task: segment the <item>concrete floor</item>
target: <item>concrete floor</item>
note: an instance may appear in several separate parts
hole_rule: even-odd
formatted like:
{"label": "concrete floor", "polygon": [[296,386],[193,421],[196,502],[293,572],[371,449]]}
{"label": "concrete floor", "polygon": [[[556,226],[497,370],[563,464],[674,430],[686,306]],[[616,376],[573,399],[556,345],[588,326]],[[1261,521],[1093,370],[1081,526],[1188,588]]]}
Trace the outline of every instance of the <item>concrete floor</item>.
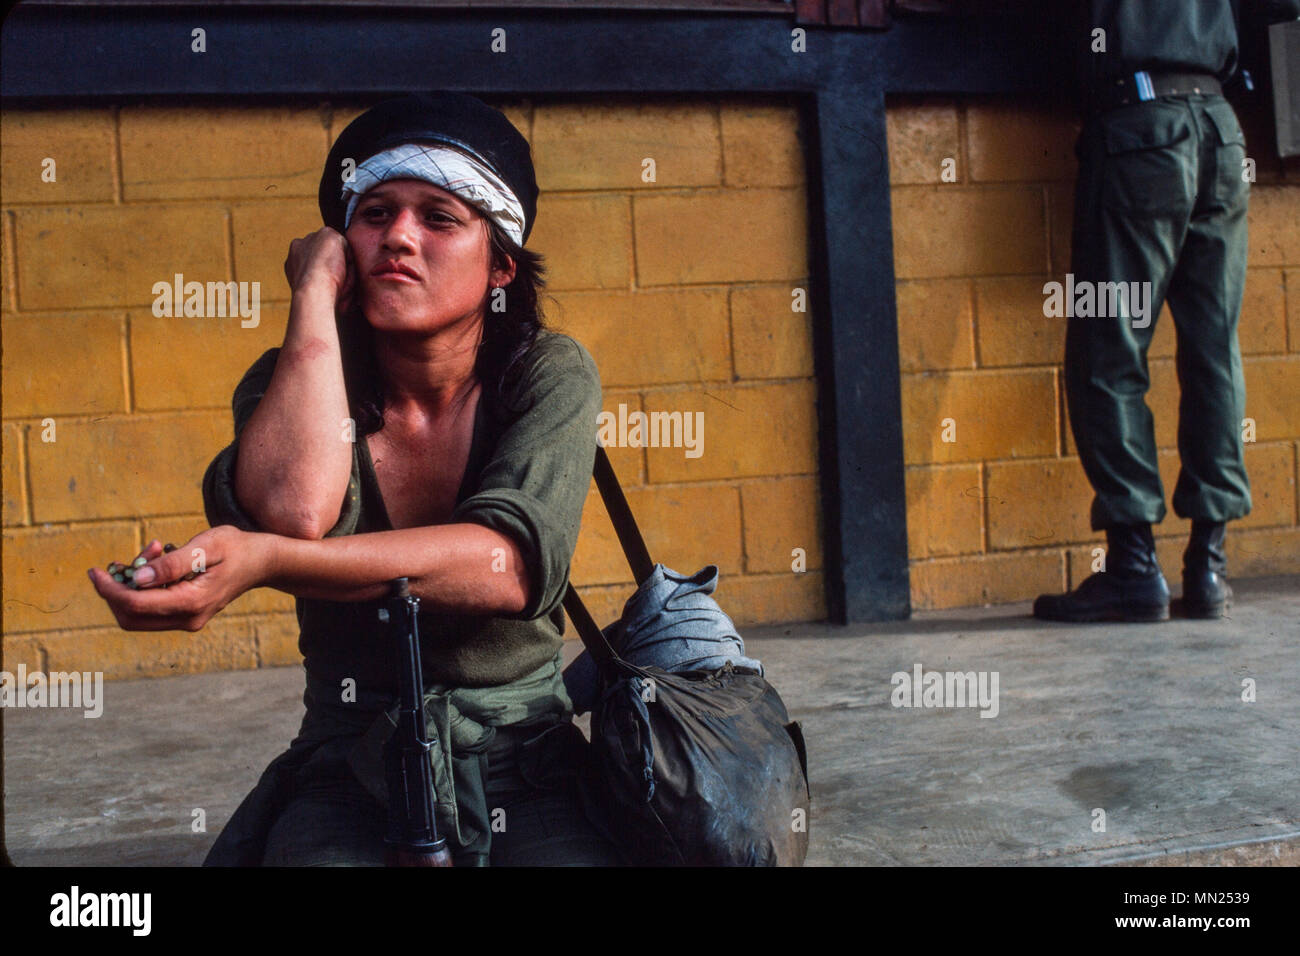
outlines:
{"label": "concrete floor", "polygon": [[[807,737],[813,794],[808,865],[1300,864],[1300,577],[1238,582],[1238,605],[1228,620],[1140,625],[1040,626],[1025,606],[923,613],[906,622],[845,628],[811,624],[752,630],[746,650],[761,660]],[[291,667],[106,684],[103,717],[87,720],[78,711],[10,709],[4,713],[5,827],[8,853],[18,865],[196,865],[268,761],[292,738],[301,716],[302,671]],[[891,675],[919,665],[929,670],[998,673],[998,716],[983,719],[977,707],[893,707]],[[1242,702],[1244,678],[1256,681],[1256,701]],[[1093,831],[1095,808],[1105,810],[1105,832]],[[194,832],[195,810],[204,811],[206,832]]]}

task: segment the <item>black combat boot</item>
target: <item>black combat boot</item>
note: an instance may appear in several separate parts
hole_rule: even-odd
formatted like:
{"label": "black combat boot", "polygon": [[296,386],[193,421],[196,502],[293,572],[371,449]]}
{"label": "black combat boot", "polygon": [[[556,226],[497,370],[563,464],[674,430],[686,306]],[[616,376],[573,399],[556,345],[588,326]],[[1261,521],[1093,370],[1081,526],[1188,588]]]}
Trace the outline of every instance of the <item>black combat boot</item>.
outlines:
{"label": "black combat boot", "polygon": [[1089,576],[1075,590],[1062,595],[1040,595],[1034,603],[1033,615],[1041,619],[1072,622],[1118,621],[1160,621],[1169,619],[1170,592],[1157,560],[1150,524],[1127,524],[1106,528],[1107,542],[1106,570]]}
{"label": "black combat boot", "polygon": [[1186,616],[1194,618],[1221,618],[1231,606],[1233,593],[1225,577],[1226,561],[1224,546],[1226,523],[1200,520],[1193,520],[1191,536],[1184,557],[1182,608]]}

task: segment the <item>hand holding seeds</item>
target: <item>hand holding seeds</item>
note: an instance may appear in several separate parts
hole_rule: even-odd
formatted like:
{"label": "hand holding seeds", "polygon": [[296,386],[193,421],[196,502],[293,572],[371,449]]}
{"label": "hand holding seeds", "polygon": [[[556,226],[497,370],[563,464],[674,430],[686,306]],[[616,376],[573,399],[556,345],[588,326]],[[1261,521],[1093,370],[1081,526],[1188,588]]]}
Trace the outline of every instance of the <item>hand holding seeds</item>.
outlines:
{"label": "hand holding seeds", "polygon": [[112,562],[107,571],[101,566],[87,570],[98,595],[106,602],[121,627],[126,630],[199,630],[227,605],[249,589],[261,586],[274,564],[275,535],[245,532],[227,524],[205,530],[177,548],[155,539],[132,562]]}
{"label": "hand holding seeds", "polygon": [[[135,581],[135,571],[147,564],[147,559],[142,554],[128,564],[114,561],[109,563],[106,569],[115,581],[122,583],[133,589],[137,589],[141,586]],[[183,580],[192,580],[200,571],[191,570],[184,576]],[[176,546],[169,543],[163,546],[163,553],[169,553],[176,550]],[[161,587],[166,588],[171,584],[164,583]]]}

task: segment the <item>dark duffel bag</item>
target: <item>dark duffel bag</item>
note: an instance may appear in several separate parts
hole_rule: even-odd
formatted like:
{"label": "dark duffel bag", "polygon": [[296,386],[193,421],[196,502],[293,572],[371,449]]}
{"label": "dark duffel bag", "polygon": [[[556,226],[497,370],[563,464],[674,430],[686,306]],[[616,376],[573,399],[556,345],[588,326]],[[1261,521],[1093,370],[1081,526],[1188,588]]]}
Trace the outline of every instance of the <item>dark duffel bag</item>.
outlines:
{"label": "dark duffel bag", "polygon": [[[713,671],[672,671],[634,665],[618,655],[570,585],[564,605],[598,668],[600,691],[591,719],[591,772],[582,783],[584,808],[594,824],[618,846],[631,864],[642,865],[802,865],[807,852],[809,795],[804,741],[798,723],[791,722],[780,696],[759,672],[726,664]],[[595,477],[638,583],[648,579],[654,567],[603,449],[598,449]]]}

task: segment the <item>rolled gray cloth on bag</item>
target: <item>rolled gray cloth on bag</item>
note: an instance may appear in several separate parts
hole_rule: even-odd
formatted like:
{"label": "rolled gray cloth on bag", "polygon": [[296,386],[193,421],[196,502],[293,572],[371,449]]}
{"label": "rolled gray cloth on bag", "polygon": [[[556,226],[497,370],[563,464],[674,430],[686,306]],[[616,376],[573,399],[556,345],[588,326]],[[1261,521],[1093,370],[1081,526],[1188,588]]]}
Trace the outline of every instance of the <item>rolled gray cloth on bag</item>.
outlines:
{"label": "rolled gray cloth on bag", "polygon": [[[719,669],[726,663],[763,674],[761,662],[744,656],[744,644],[732,621],[712,597],[719,577],[717,566],[710,565],[688,577],[656,563],[653,571],[626,603],[621,618],[602,631],[618,656],[639,667],[654,666],[669,672]],[[586,649],[563,672],[565,686],[578,714],[591,710],[599,695],[598,668]]]}

